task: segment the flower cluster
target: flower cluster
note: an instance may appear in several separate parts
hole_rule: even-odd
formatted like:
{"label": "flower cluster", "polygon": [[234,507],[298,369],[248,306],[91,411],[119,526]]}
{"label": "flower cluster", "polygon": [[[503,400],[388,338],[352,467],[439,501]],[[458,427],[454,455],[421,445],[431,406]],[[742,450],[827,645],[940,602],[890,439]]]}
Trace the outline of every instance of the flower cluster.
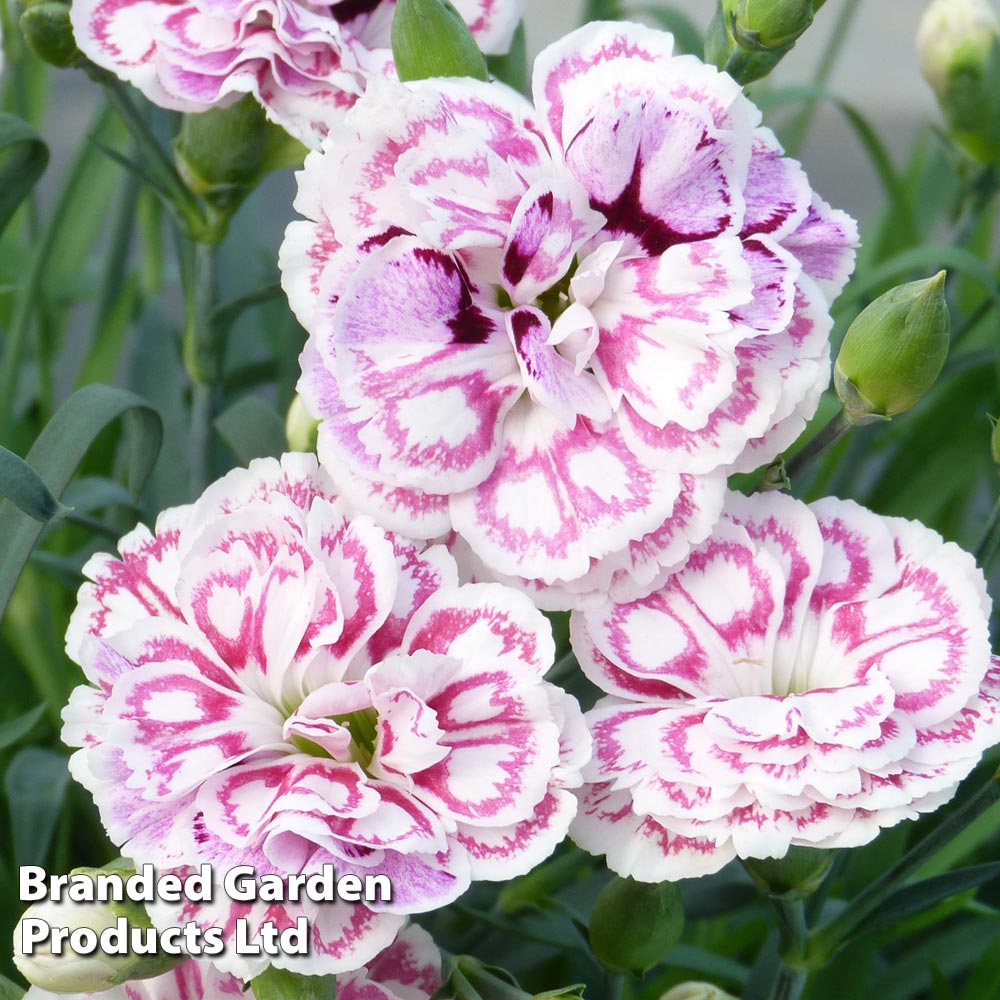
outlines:
{"label": "flower cluster", "polygon": [[[732,77],[672,50],[671,36],[635,24],[591,24],[544,50],[535,65],[531,102],[500,83],[453,78],[398,82],[388,46],[394,0],[75,0],[71,11],[79,48],[168,108],[199,111],[252,93],[271,117],[311,146],[279,261],[289,303],[308,333],[298,391],[318,427],[318,456],[292,453],[232,471],[189,506],[171,509],[88,562],[65,648],[87,677],[63,713],[72,775],[92,793],[109,836],[131,861],[177,872],[251,865],[258,876],[387,875],[392,897],[358,903],[214,898],[151,905],[153,924],[221,929],[227,941],[308,922],[310,954],[252,958],[230,949],[203,966],[187,961],[165,976],[116,988],[109,1000],[232,1000],[269,963],[310,975],[337,975],[338,1000],[426,1000],[441,989],[441,955],[407,916],[451,904],[475,882],[522,875],[549,856],[568,833],[619,873],[652,883],[713,872],[733,858],[782,858],[792,846],[848,847],[945,802],[1000,733],[1000,659],[991,657],[985,583],[972,558],[925,527],[830,498],[809,506],[781,494],[730,494],[727,478],[769,462],[798,438],[829,380],[829,306],[854,267],[855,223],[817,196]],[[543,609],[571,611],[571,646],[585,674],[607,694],[585,717],[572,696],[544,677],[557,652]],[[509,44],[524,0],[455,0],[481,47],[499,52]]]}
{"label": "flower cluster", "polygon": [[[549,624],[524,596],[495,584],[458,585],[456,565],[446,550],[387,533],[364,517],[347,518],[329,480],[310,456],[292,454],[229,473],[192,506],[163,512],[153,534],[141,526],[120,542],[121,559],[102,554],[89,561],[66,646],[93,686],[77,687],[65,712],[64,741],[80,748],[69,764],[74,777],[92,792],[109,835],[134,862],[174,868],[209,862],[223,870],[250,863],[259,875],[308,873],[332,863],[338,875],[380,873],[391,878],[392,900],[379,903],[235,903],[219,892],[209,903],[153,904],[152,918],[166,927],[194,921],[232,934],[238,918],[248,921],[253,934],[265,920],[283,929],[303,913],[310,918],[310,956],[278,958],[314,975],[357,968],[390,942],[407,914],[452,902],[476,879],[501,879],[526,871],[548,855],[564,836],[577,804],[571,791],[591,750],[580,711],[572,697],[542,679],[554,656]],[[226,952],[219,967],[246,973],[248,961]]]}
{"label": "flower cluster", "polygon": [[290,225],[279,259],[291,305],[310,334],[299,387],[308,410],[321,421],[318,452],[344,490],[389,526],[426,539],[456,532],[456,548],[480,576],[521,582],[543,606],[557,609],[646,593],[707,536],[719,515],[727,473],[754,469],[796,438],[828,381],[828,299],[840,290],[853,264],[854,223],[814,196],[799,165],[786,157],[734,80],[690,57],[672,57],[670,36],[634,25],[594,23],[547,48],[535,63],[533,105],[501,86],[464,81],[374,85],[300,173],[296,207],[308,220]]}
{"label": "flower cluster", "polygon": [[587,716],[596,746],[572,834],[579,845],[606,856],[611,869],[649,882],[711,873],[733,858],[783,857],[790,846],[841,847],[865,844],[881,829],[942,806],[1000,733],[1000,658],[991,657],[987,625],[990,605],[982,575],[969,555],[919,523],[877,516],[849,501],[826,499],[809,506],[774,493],[729,496],[724,517],[713,533],[665,587],[639,601],[607,605],[574,616],[573,645],[585,673],[608,694]]}
{"label": "flower cluster", "polygon": [[[369,77],[393,73],[389,34],[396,0],[336,0],[316,3],[305,0],[124,0],[75,0],[70,13],[78,46],[87,57],[139,88],[153,103],[175,110],[196,112],[231,103],[249,92],[263,105],[270,117],[308,145],[315,146],[330,127],[363,92]],[[480,47],[491,53],[506,52],[526,0],[454,0]]]}

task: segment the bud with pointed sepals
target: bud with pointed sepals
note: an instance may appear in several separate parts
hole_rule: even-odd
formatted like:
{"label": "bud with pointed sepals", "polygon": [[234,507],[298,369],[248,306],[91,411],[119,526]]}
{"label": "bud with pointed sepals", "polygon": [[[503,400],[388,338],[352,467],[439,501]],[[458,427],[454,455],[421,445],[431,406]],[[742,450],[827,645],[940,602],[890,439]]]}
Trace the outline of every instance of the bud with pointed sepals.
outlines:
{"label": "bud with pointed sepals", "polygon": [[601,963],[611,969],[639,976],[661,960],[680,938],[684,925],[684,916],[679,891],[673,883],[646,883],[627,878],[614,877],[601,891],[592,910],[588,933],[591,949]]}
{"label": "bud with pointed sepals", "polygon": [[[129,980],[160,976],[187,959],[187,955],[151,954],[106,954],[99,948],[89,954],[77,954],[65,942],[60,953],[54,954],[43,940],[30,947],[32,928],[40,928],[38,920],[48,926],[68,929],[89,928],[99,937],[102,932],[118,928],[122,919],[131,927],[150,928],[151,923],[142,905],[134,902],[62,902],[42,901],[29,907],[22,916],[13,934],[14,963],[23,976],[36,987],[56,993],[87,993],[104,991]],[[120,862],[114,862],[103,869],[75,869],[72,874],[94,876],[99,872],[112,871],[126,879],[135,869],[122,867]]]}
{"label": "bud with pointed sepals", "polygon": [[731,20],[733,34],[738,44],[745,48],[786,53],[810,25],[813,19],[813,0],[723,0],[723,10]]}
{"label": "bud with pointed sepals", "polygon": [[719,0],[715,16],[708,30],[705,47],[707,61],[728,72],[743,85],[767,75],[811,24],[818,4],[813,0]]}
{"label": "bud with pointed sepals", "polygon": [[661,996],[659,1000],[737,1000],[732,995],[709,983],[698,981],[690,981],[676,986],[669,990]]}
{"label": "bud with pointed sepals", "polygon": [[489,79],[486,62],[462,17],[448,0],[399,0],[394,14],[391,31],[391,40],[395,69],[400,80],[407,81],[438,77],[470,77],[484,81]]}
{"label": "bud with pointed sepals", "polygon": [[266,120],[263,108],[248,94],[232,105],[184,115],[174,146],[178,169],[189,189],[224,214],[231,214],[264,175],[272,170],[301,165],[307,152],[304,146],[278,126]]}
{"label": "bud with pointed sepals", "polygon": [[936,0],[926,9],[918,28],[916,43],[922,72],[935,93],[952,138],[974,158],[983,162],[1000,164],[1000,23],[990,0]]}
{"label": "bud with pointed sepals", "polygon": [[742,865],[757,885],[770,895],[788,898],[802,898],[816,891],[828,874],[834,858],[834,851],[815,848],[792,846],[783,858],[743,859]]}
{"label": "bud with pointed sepals", "polygon": [[950,319],[944,293],[946,274],[943,270],[930,278],[897,286],[879,297],[861,312],[847,331],[834,368],[834,385],[848,419],[856,425],[890,418],[913,407],[934,383],[943,367],[949,345]]}
{"label": "bud with pointed sepals", "polygon": [[69,4],[53,0],[42,0],[27,5],[20,17],[19,24],[27,46],[36,56],[46,62],[61,68],[72,66],[84,58],[77,46],[70,21]]}

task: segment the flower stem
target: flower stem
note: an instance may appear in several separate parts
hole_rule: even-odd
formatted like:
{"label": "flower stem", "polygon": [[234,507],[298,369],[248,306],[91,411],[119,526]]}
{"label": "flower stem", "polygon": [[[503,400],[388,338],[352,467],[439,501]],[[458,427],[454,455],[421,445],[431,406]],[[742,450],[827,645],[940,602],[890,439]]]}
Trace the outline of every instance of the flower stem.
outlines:
{"label": "flower stem", "polygon": [[850,431],[855,425],[841,408],[830,421],[818,432],[793,456],[786,463],[785,470],[787,477],[793,481],[795,477],[801,474],[816,460]]}
{"label": "flower stem", "polygon": [[896,890],[936,852],[991,806],[1000,799],[1000,772],[996,772],[990,780],[928,834],[920,840],[895,864],[857,896],[835,917],[809,934],[805,956],[810,966],[822,965],[845,943],[849,940],[868,917],[873,914],[885,899]]}
{"label": "flower stem", "polygon": [[183,342],[183,358],[192,385],[190,483],[192,497],[201,494],[211,477],[211,455],[213,428],[221,379],[224,346],[216,335],[216,326],[211,319],[217,296],[217,266],[218,248],[216,243],[194,242],[181,237],[181,272],[185,306]]}
{"label": "flower stem", "polygon": [[999,496],[990,513],[974,552],[976,563],[982,568],[986,568],[995,556],[1000,538],[1000,498]]}
{"label": "flower stem", "polygon": [[808,973],[804,960],[808,938],[805,915],[805,904],[802,897],[792,899],[777,896],[772,898],[777,913],[780,933],[779,949],[781,957],[781,963],[770,993],[770,1000],[797,1000],[803,991]]}

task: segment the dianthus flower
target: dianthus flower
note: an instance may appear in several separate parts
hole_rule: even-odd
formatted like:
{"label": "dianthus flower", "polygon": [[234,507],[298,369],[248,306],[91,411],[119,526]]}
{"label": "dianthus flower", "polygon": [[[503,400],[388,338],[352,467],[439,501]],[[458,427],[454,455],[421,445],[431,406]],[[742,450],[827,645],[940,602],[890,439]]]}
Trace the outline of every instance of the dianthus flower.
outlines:
{"label": "dianthus flower", "polygon": [[606,855],[609,868],[644,881],[670,880],[713,872],[733,858],[783,857],[791,845],[831,848],[864,845],[882,829],[943,805],[999,734],[1000,659],[991,658],[988,630],[990,604],[983,577],[970,555],[917,522],[878,516],[849,501],[825,499],[811,505],[769,492],[748,497],[730,493],[718,528],[664,588],[636,602],[606,606],[574,615],[572,644],[585,673],[608,694],[586,715],[596,746],[571,836],[588,851]]}
{"label": "dianthus flower", "polygon": [[[241,919],[254,937],[263,921],[282,929],[304,914],[310,921],[311,953],[274,960],[317,975],[358,968],[392,940],[406,913],[425,911],[453,901],[475,879],[504,879],[528,870],[550,853],[565,834],[577,802],[571,792],[591,745],[574,699],[541,678],[555,652],[548,623],[524,595],[498,584],[457,585],[456,563],[446,550],[387,533],[365,516],[351,519],[313,456],[291,454],[230,472],[191,506],[161,513],[154,534],[141,525],[119,542],[120,559],[101,554],[90,560],[67,635],[67,650],[93,685],[76,688],[64,713],[64,741],[81,749],[70,758],[71,774],[93,793],[109,836],[133,862],[180,869],[208,862],[219,872],[251,864],[259,875],[309,874],[331,863],[338,875],[385,873],[393,883],[391,902],[234,902],[218,891],[210,901],[150,905],[157,926],[219,926],[228,939]],[[246,962],[230,950],[216,961],[224,971],[246,972]]]}
{"label": "dianthus flower", "polygon": [[[274,121],[311,147],[316,145],[331,125],[363,92],[368,77],[394,73],[389,35],[396,0],[337,0],[330,2],[303,0],[75,0],[70,13],[78,46],[90,59],[138,88],[154,103],[173,110],[197,112],[232,103],[245,93],[252,93]],[[525,0],[454,0],[478,44],[487,53],[505,53],[525,5]]]}
{"label": "dianthus flower", "polygon": [[[401,930],[394,941],[365,967],[336,977],[336,1000],[427,1000],[441,987],[441,955],[428,933],[414,923]],[[216,1000],[256,1000],[253,991],[233,975],[219,972],[209,964],[192,960],[185,961],[169,972],[149,979],[130,981],[106,991],[69,994],[77,1000]],[[24,1000],[57,1000],[68,996],[65,992],[55,993],[32,985]]]}
{"label": "dianthus flower", "polygon": [[374,86],[300,173],[296,208],[308,219],[289,226],[280,259],[290,304],[311,336],[302,357],[300,393],[319,426],[319,454],[341,487],[382,523],[424,538],[455,531],[477,574],[522,581],[544,607],[568,607],[613,594],[623,599],[647,592],[708,533],[721,511],[726,475],[767,461],[798,436],[828,380],[828,298],[838,293],[852,267],[855,226],[813,194],[799,165],[786,157],[734,80],[691,57],[672,57],[672,37],[638,25],[590,24],[543,51],[534,67],[534,106],[499,84],[441,81]]}

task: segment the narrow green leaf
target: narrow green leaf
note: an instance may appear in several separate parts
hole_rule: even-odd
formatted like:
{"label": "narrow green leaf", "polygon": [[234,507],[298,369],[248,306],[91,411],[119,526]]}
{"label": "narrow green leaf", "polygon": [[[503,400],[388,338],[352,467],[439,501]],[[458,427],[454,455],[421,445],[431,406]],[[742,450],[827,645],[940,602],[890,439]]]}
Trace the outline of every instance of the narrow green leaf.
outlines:
{"label": "narrow green leaf", "polygon": [[279,455],[288,449],[283,422],[279,415],[263,400],[255,396],[246,396],[235,403],[216,418],[215,425],[220,435],[242,464],[247,464],[254,458]]}
{"label": "narrow green leaf", "polygon": [[49,157],[48,147],[27,123],[12,115],[0,112],[0,233],[4,229],[18,207],[31,190],[46,168]]}
{"label": "narrow green leaf", "polygon": [[44,865],[48,854],[56,824],[69,782],[69,774],[65,756],[51,750],[35,747],[27,747],[19,752],[12,761],[5,776],[5,789],[9,804],[14,851],[15,865]]}
{"label": "narrow green leaf", "polygon": [[308,976],[272,966],[252,980],[250,985],[257,1000],[336,1000],[336,976]]}
{"label": "narrow green leaf", "polygon": [[280,298],[283,294],[280,284],[274,283],[221,304],[211,311],[210,322],[214,336],[218,338],[220,343],[224,343],[226,336],[233,325],[247,309]]}
{"label": "narrow green leaf", "polygon": [[979,887],[1000,876],[1000,861],[961,869],[928,879],[906,886],[889,896],[866,925],[867,930],[894,923],[920,912],[939,902],[964,891]]}
{"label": "narrow green leaf", "polygon": [[36,521],[44,523],[57,519],[65,515],[69,510],[54,497],[33,467],[19,456],[0,445],[0,495],[4,496],[23,512]]}
{"label": "narrow green leaf", "polygon": [[4,749],[17,743],[23,736],[27,735],[35,725],[44,716],[46,706],[42,704],[11,720],[0,724],[0,750]]}
{"label": "narrow green leaf", "polygon": [[[27,461],[38,473],[53,496],[60,497],[95,437],[109,424],[120,417],[124,417],[128,448],[128,483],[133,495],[137,495],[155,462],[162,438],[162,426],[159,416],[143,399],[123,389],[97,384],[79,389],[61,406],[43,430],[28,454]],[[42,528],[41,524],[28,517],[8,500],[0,504],[0,617],[7,605],[17,580]]]}
{"label": "narrow green leaf", "polygon": [[837,301],[836,312],[854,309],[859,301],[869,297],[887,283],[932,269],[942,268],[964,274],[977,281],[988,293],[996,305],[1000,308],[1000,285],[988,264],[969,250],[949,244],[926,244],[907,249],[891,257],[862,277],[855,279]]}

